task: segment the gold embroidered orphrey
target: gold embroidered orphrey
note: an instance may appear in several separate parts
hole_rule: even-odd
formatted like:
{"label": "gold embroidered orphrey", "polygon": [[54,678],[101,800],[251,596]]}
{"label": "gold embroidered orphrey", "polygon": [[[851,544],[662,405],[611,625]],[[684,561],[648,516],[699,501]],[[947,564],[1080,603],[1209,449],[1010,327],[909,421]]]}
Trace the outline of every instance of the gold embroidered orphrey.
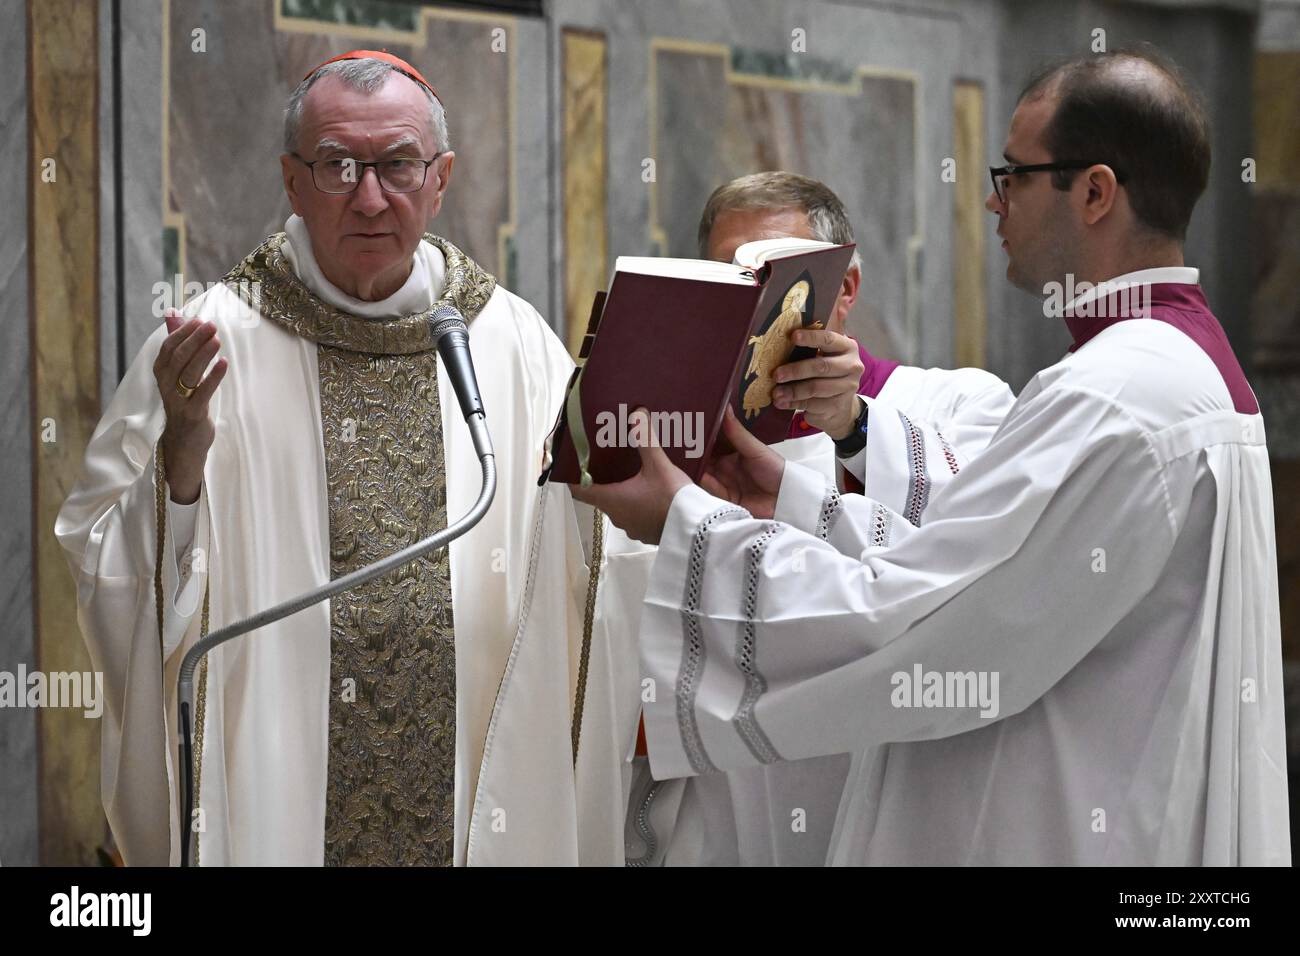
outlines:
{"label": "gold embroidered orphrey", "polygon": [[[449,556],[444,549],[337,597],[331,601],[331,662],[324,860],[327,865],[450,865],[454,860],[455,660]],[[340,578],[447,526],[444,457],[435,343],[430,334],[432,310],[387,320],[360,318],[327,305],[303,285],[283,255],[284,235],[271,236],[222,280],[256,312],[317,344],[322,428],[329,500],[331,578]],[[496,280],[450,242],[426,234],[446,259],[446,282],[437,304],[455,304],[468,323],[488,303]],[[207,670],[203,670],[196,724],[201,727]],[[196,748],[196,780],[201,776],[202,748]],[[159,529],[165,520],[165,505],[159,505]]]}

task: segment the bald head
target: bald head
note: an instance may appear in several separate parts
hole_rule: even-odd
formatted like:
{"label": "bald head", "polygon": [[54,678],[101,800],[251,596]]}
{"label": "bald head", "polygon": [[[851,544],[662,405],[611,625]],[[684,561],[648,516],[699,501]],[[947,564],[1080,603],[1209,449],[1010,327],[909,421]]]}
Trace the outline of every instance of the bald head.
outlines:
{"label": "bald head", "polygon": [[[1074,58],[1043,70],[1032,79],[1021,94],[1020,101],[1044,100],[1054,111],[1043,132],[1043,142],[1053,161],[1109,164],[1126,191],[1137,225],[1162,237],[1183,240],[1195,204],[1206,187],[1211,160],[1208,123],[1198,96],[1174,65],[1148,46]],[[1053,172],[1052,183],[1059,189],[1069,189],[1076,171]]]}

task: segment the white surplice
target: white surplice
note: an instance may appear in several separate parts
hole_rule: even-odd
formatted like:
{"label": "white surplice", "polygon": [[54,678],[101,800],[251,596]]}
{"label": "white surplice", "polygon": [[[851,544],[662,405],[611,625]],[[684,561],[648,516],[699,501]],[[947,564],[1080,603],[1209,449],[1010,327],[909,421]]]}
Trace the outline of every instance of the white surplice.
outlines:
{"label": "white surplice", "polygon": [[[850,762],[848,753],[824,755],[684,779],[660,780],[652,793],[644,761],[626,762],[641,711],[642,674],[637,665],[637,628],[656,549],[632,540],[609,524],[592,652],[593,673],[602,673],[601,683],[592,682],[587,705],[601,715],[601,726],[585,720],[584,737],[599,735],[604,747],[583,749],[579,768],[591,773],[597,760],[610,769],[602,785],[585,788],[602,805],[584,807],[584,825],[600,832],[599,849],[584,846],[583,862],[617,866],[630,859],[652,865],[823,865]],[[896,367],[874,400],[886,402],[931,425],[955,451],[957,466],[984,448],[1015,399],[1003,381],[979,369],[927,369]],[[815,470],[828,483],[836,480],[834,445],[826,434],[817,433],[780,442],[771,447],[787,459]],[[948,469],[942,446],[936,445],[936,465]],[[616,701],[592,701],[608,689],[617,692]],[[622,839],[625,821],[629,838]]]}
{"label": "white surplice", "polygon": [[[96,669],[106,674],[101,793],[109,820],[127,864],[175,864],[179,859],[175,680],[182,655],[199,636],[202,584],[210,583],[210,632],[311,589],[330,579],[330,533],[316,344],[255,313],[224,284],[187,303],[185,316],[214,321],[230,368],[211,403],[216,429],[194,522],[193,547],[207,558],[178,576],[176,544],[168,535],[162,562],[166,629],[161,667],[153,585],[156,545],[154,449],[165,419],[151,367],[167,330],[160,326],[138,353],[91,439],[83,475],[59,514],[55,530],[76,575],[80,622]],[[470,344],[498,466],[496,499],[481,523],[450,546],[456,666],[455,862],[461,864],[577,862],[576,800],[570,733],[586,573],[572,499],[563,485],[536,486],[543,445],[573,365],[565,349],[531,306],[499,285],[469,327]],[[210,654],[202,755],[200,860],[203,865],[322,864],[324,839],[330,664],[330,603],[324,602],[217,648]],[[445,262],[441,250],[422,241],[408,282],[388,300],[363,304],[329,285],[316,266],[300,219],[287,223],[291,265],[310,290],[333,306],[373,319],[427,310],[442,292]],[[481,469],[449,380],[438,362],[449,522],[466,514],[480,492]]]}
{"label": "white surplice", "polygon": [[[1290,862],[1276,566],[1271,485],[1262,418],[1238,412],[1214,361],[1180,329],[1151,318],[1113,324],[1028,384],[985,449],[950,476],[933,456],[945,444],[932,430],[881,400],[873,400],[866,452],[854,462],[870,496],[839,495],[816,470],[787,464],[773,521],[759,519],[690,485],[675,497],[657,553],[641,621],[642,667],[660,691],[645,707],[651,769],[658,779],[849,751],[854,755],[832,842],[831,862],[844,864],[1285,864]],[[993,708],[975,701],[980,680]]]}

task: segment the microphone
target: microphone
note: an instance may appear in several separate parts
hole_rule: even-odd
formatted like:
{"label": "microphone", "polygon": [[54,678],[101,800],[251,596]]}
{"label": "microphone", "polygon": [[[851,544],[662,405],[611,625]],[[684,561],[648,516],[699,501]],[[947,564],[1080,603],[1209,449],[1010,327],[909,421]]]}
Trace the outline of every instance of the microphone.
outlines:
{"label": "microphone", "polygon": [[195,673],[203,656],[218,645],[283,618],[396,569],[442,547],[469,531],[486,513],[494,497],[497,481],[495,459],[485,420],[485,413],[471,358],[467,324],[456,307],[446,304],[437,306],[430,318],[432,337],[464,414],[482,471],[482,486],[476,503],[459,521],[400,551],[303,594],[223,628],[201,639],[185,654],[179,670],[177,696],[180,760],[182,768],[183,814],[180,822],[181,866],[189,867],[191,854],[191,820],[194,800],[192,734],[195,711]]}
{"label": "microphone", "polygon": [[436,306],[430,320],[431,328],[430,332],[459,402],[463,415],[470,430],[476,453],[481,458],[492,451],[485,423],[485,413],[471,357],[467,324],[459,310],[449,303]]}

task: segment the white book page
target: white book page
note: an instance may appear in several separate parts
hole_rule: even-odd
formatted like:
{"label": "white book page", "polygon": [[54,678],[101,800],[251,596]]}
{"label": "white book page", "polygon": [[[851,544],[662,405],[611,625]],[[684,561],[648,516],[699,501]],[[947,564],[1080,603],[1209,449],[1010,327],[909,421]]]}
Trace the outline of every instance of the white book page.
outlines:
{"label": "white book page", "polygon": [[834,248],[836,244],[811,239],[790,237],[779,237],[746,243],[737,248],[734,257],[734,263],[743,268],[756,270],[769,261],[820,249]]}
{"label": "white book page", "polygon": [[737,249],[732,263],[723,263],[710,260],[658,257],[641,257],[621,256],[616,259],[615,272],[633,273],[690,279],[731,284],[754,285],[756,280],[753,274],[769,261],[820,249],[834,248],[835,244],[805,238],[782,237],[748,242]]}
{"label": "white book page", "polygon": [[730,284],[755,285],[755,279],[749,270],[735,264],[693,259],[621,256],[616,258],[615,272],[633,273],[690,279]]}

